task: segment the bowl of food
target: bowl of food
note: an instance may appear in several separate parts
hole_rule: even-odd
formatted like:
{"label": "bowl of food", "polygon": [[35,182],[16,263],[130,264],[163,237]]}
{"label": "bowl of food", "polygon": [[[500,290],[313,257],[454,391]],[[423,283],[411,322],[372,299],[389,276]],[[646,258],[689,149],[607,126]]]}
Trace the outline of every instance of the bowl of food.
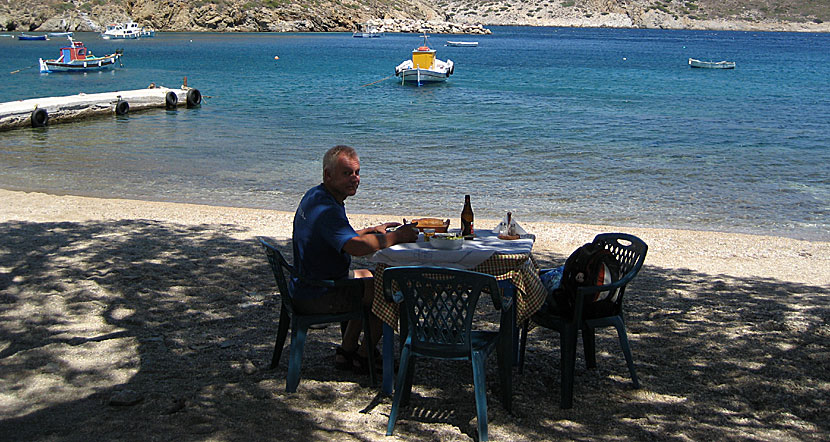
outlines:
{"label": "bowl of food", "polygon": [[417,227],[422,233],[424,229],[434,229],[436,233],[446,233],[448,229],[450,223],[450,219],[443,220],[436,218],[419,218],[409,221],[413,223],[417,223],[416,227]]}
{"label": "bowl of food", "polygon": [[462,248],[464,240],[462,236],[458,234],[444,233],[435,233],[435,235],[431,237],[429,243],[433,248],[445,250],[454,250]]}

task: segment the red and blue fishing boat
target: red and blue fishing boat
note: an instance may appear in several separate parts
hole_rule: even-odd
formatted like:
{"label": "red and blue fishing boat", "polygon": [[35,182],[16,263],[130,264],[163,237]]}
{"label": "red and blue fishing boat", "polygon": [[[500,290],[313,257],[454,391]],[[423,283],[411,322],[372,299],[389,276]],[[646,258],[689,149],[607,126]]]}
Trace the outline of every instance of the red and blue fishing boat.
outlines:
{"label": "red and blue fishing boat", "polygon": [[40,71],[41,73],[74,71],[72,72],[81,72],[106,69],[114,66],[117,61],[120,65],[120,59],[123,54],[123,50],[118,50],[114,53],[100,57],[95,56],[86,48],[82,42],[75,41],[69,36],[70,45],[60,49],[60,57],[56,59],[45,60],[39,58]]}

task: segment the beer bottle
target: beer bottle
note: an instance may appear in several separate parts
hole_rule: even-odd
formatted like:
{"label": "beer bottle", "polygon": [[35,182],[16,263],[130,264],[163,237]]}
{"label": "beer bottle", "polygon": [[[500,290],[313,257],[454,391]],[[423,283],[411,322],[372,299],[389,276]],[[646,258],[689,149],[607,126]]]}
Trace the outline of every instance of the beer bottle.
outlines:
{"label": "beer bottle", "polygon": [[461,234],[466,238],[471,239],[474,235],[474,216],[470,201],[470,195],[465,195],[465,201],[463,209],[460,216],[461,220]]}

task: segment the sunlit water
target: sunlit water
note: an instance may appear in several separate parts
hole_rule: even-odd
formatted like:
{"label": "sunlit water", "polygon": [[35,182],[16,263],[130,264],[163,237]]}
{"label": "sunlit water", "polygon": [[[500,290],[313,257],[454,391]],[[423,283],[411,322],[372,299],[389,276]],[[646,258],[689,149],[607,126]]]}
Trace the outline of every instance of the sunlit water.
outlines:
{"label": "sunlit water", "polygon": [[[97,55],[124,48],[123,69],[89,74],[39,74],[34,66],[38,57],[56,57],[62,39],[41,42],[0,39],[4,83],[0,102],[29,98],[144,88],[151,82],[177,88],[184,77],[206,97],[200,109],[137,111],[124,118],[105,117],[42,128],[0,132],[0,187],[61,193],[294,210],[304,190],[320,182],[322,152],[336,144],[354,145],[361,155],[362,181],[358,195],[347,200],[348,211],[413,216],[457,217],[468,192],[478,217],[499,217],[509,209],[525,220],[722,230],[829,240],[830,205],[830,99],[830,36],[819,34],[496,27],[490,36],[466,36],[481,42],[477,48],[443,47],[458,36],[430,36],[439,58],[455,61],[455,73],[446,84],[421,88],[399,85],[391,73],[421,41],[416,35],[392,34],[379,39],[354,39],[347,33],[311,34],[236,34],[158,33],[156,37],[132,41],[105,41],[95,34],[76,34]],[[735,71],[689,69],[687,58],[737,61]]]}

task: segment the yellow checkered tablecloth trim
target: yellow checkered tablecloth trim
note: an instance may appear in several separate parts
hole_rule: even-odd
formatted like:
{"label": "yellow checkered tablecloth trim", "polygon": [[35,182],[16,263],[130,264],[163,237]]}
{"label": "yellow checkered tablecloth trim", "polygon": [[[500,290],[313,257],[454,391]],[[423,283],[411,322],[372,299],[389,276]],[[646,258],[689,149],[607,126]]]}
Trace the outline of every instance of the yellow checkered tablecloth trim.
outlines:
{"label": "yellow checkered tablecloth trim", "polygon": [[[538,266],[531,254],[495,254],[471,270],[492,275],[498,280],[511,280],[516,288],[514,303],[516,303],[517,315],[517,323],[520,324],[540,308],[544,302],[546,295],[546,291],[538,275]],[[385,264],[377,264],[374,275],[375,293],[372,310],[377,316],[387,324],[397,330],[399,309],[395,302],[387,301],[383,295],[383,270],[389,266]]]}

